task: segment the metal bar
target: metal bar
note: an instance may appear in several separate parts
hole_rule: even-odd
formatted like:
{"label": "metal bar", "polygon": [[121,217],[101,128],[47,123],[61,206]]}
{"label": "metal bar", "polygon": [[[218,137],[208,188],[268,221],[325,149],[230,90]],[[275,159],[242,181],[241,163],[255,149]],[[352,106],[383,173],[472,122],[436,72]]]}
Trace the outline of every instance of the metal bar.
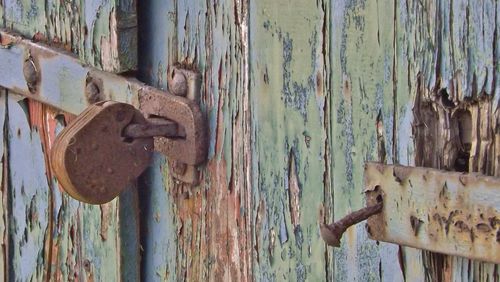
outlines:
{"label": "metal bar", "polygon": [[48,46],[41,43],[36,43],[4,30],[0,29],[0,86],[23,96],[45,103],[69,113],[77,115],[89,105],[99,101],[108,100],[132,104],[138,108],[140,94],[146,92],[153,92],[165,95],[174,99],[176,104],[183,104],[184,109],[190,111],[190,101],[183,97],[176,97],[169,92],[150,87],[133,78],[129,78],[87,66],[81,62],[71,53]]}
{"label": "metal bar", "polygon": [[[171,158],[189,165],[198,165],[205,161],[207,156],[206,127],[205,118],[196,102],[181,96],[176,96],[167,91],[163,91],[146,85],[133,78],[129,78],[106,72],[87,66],[82,63],[70,53],[28,40],[0,29],[0,86],[19,94],[73,114],[79,114],[89,105],[99,101],[110,100],[131,104],[138,108],[145,114],[164,118],[178,124],[185,134],[185,138],[169,140],[162,138],[155,138],[155,149]],[[187,80],[188,86],[200,86]],[[196,76],[191,80],[196,80],[200,78]],[[189,91],[198,91],[197,88]]]}
{"label": "metal bar", "polygon": [[368,163],[365,167],[365,181],[367,206],[373,206],[383,197],[384,208],[381,213],[370,217],[367,222],[367,230],[372,239],[399,244],[441,253],[460,256],[478,260],[500,263],[500,179],[473,173],[450,172],[427,168],[386,165],[374,163]]}
{"label": "metal bar", "polygon": [[165,124],[130,124],[125,128],[123,133],[125,137],[134,139],[143,138],[161,137],[172,138],[179,138],[178,127],[176,123],[167,121]]}

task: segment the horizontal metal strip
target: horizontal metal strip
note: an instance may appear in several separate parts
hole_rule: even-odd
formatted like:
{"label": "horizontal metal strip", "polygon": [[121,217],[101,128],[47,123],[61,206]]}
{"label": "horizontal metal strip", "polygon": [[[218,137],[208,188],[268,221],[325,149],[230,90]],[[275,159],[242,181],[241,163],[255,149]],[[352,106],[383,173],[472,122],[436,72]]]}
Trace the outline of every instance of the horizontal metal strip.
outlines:
{"label": "horizontal metal strip", "polygon": [[385,165],[373,163],[368,163],[365,167],[365,177],[367,205],[371,206],[377,203],[377,197],[382,196],[384,204],[383,212],[369,218],[367,224],[368,233],[372,239],[399,244],[441,253],[460,256],[485,261],[500,263],[500,179],[483,175],[441,171],[436,169]]}
{"label": "horizontal metal strip", "polygon": [[[69,113],[78,114],[84,110],[90,103],[100,100],[112,100],[132,104],[137,107],[139,94],[142,90],[161,92],[163,91],[147,86],[137,80],[106,72],[85,65],[70,53],[28,40],[0,29],[0,87],[6,88],[24,96],[46,103]],[[30,73],[30,60],[33,62],[35,73]],[[36,78],[36,85],[30,86],[29,80]],[[177,100],[183,100],[183,97],[176,97]]]}

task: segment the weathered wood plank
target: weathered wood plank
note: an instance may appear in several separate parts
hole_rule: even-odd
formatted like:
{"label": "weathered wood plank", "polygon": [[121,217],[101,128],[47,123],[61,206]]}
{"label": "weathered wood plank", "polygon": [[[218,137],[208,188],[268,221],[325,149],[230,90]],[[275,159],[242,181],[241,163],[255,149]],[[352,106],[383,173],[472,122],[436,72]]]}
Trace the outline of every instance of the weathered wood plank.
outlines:
{"label": "weathered wood plank", "polygon": [[329,202],[329,187],[325,187],[324,183],[329,157],[326,150],[327,125],[329,117],[325,105],[328,101],[329,85],[328,78],[330,67],[327,56],[329,43],[329,1],[306,2],[302,1],[251,1],[249,9],[250,17],[250,90],[254,143],[253,147],[254,171],[253,177],[255,201],[254,207],[257,218],[255,222],[256,258],[254,273],[259,279],[270,280],[318,281],[333,278],[330,267],[331,253],[327,251],[319,235],[317,221],[317,208],[321,202]]}
{"label": "weathered wood plank", "polygon": [[[156,86],[166,88],[167,68],[177,61],[198,68],[203,76],[201,100],[209,121],[210,149],[210,158],[203,173],[203,183],[197,188],[182,187],[170,181],[164,165],[151,171],[154,176],[148,184],[149,195],[141,202],[153,216],[144,217],[146,233],[143,240],[148,246],[143,257],[145,279],[166,278],[174,280],[245,281],[252,280],[253,248],[252,222],[255,217],[252,190],[251,136],[248,88],[248,19],[246,1],[219,1],[215,3],[203,1],[157,1],[139,2],[140,34],[141,58],[140,75],[141,79]],[[153,230],[170,230],[167,236]],[[157,160],[156,165],[162,164],[164,160]]]}
{"label": "weathered wood plank", "polygon": [[[165,88],[168,65],[178,60],[196,64],[204,74],[204,99],[211,123],[211,159],[204,176],[211,180],[202,192],[187,193],[187,200],[174,197],[186,188],[168,188],[181,218],[175,227],[189,237],[180,239],[176,272],[181,277],[221,278],[221,264],[228,265],[227,252],[217,252],[214,247],[226,250],[222,244],[210,240],[204,246],[200,239],[207,234],[226,240],[226,230],[232,230],[245,239],[227,219],[217,211],[233,211],[227,205],[227,191],[213,190],[215,182],[220,187],[232,187],[243,193],[232,193],[245,201],[242,207],[250,207],[253,213],[249,219],[255,224],[253,276],[262,279],[303,278],[304,260],[298,253],[302,246],[290,246],[299,236],[288,231],[299,222],[301,227],[312,225],[308,221],[312,204],[293,194],[314,184],[324,188],[321,194],[308,193],[306,197],[318,204],[322,199],[331,209],[331,198],[335,200],[334,217],[340,217],[361,205],[362,168],[366,159],[413,164],[415,155],[411,137],[412,111],[419,73],[428,89],[443,82],[435,73],[454,75],[451,65],[467,64],[468,81],[474,81],[474,69],[481,74],[498,72],[489,57],[477,53],[498,54],[497,48],[491,52],[468,38],[467,49],[473,60],[467,62],[468,55],[457,55],[455,62],[446,58],[457,51],[437,50],[450,48],[436,42],[447,36],[443,28],[451,17],[443,9],[450,3],[426,1],[331,1],[327,3],[251,2],[249,20],[249,57],[251,113],[243,111],[239,102],[243,99],[243,110],[247,98],[231,91],[245,84],[235,80],[237,64],[246,60],[234,55],[245,55],[245,37],[231,38],[244,49],[239,53],[227,48],[230,44],[224,36],[233,32],[233,18],[226,2],[211,6],[204,3],[162,3],[155,1],[144,5],[145,22],[142,43],[145,48],[144,64],[141,68],[142,78]],[[362,227],[350,229],[345,246],[335,254],[335,270],[329,268],[330,252],[325,256],[327,267],[313,274],[341,280],[411,280],[434,279],[437,272],[446,272],[444,264],[417,251],[366,241],[366,234]],[[250,134],[251,157],[235,163],[235,152],[248,152],[239,145],[245,132]],[[484,21],[469,21],[464,25],[462,20],[462,29],[453,29],[460,37],[480,29],[469,26]],[[322,69],[319,86],[308,86],[311,70]],[[314,239],[306,236],[311,245],[311,257],[317,256],[316,248],[321,249]],[[253,121],[251,131],[245,131],[249,120],[234,122],[242,114]],[[463,18],[463,8],[454,7],[453,20]],[[452,271],[471,278],[475,275],[460,267]],[[483,271],[480,264],[474,264],[474,273],[490,273],[491,267]],[[494,29],[490,26],[484,30],[490,37],[484,39],[486,47]],[[318,95],[314,104],[308,93],[316,91]],[[476,81],[490,81],[487,77],[476,74]],[[161,264],[171,266],[172,253]],[[242,163],[246,177],[236,174]],[[151,31],[159,25],[166,30],[160,33]],[[328,93],[325,108],[321,101],[323,93]],[[308,160],[309,154],[317,156],[321,161]],[[147,237],[154,242],[161,242],[159,237]],[[155,187],[164,185],[162,181],[151,183]],[[214,266],[203,263],[208,256]],[[319,42],[314,42],[314,32],[318,33]],[[281,191],[276,186],[293,187]],[[152,261],[154,256],[146,254],[147,261]],[[318,184],[309,178],[322,179]],[[302,208],[292,205],[297,200]],[[304,138],[304,145],[299,139],[300,133]],[[326,58],[322,68],[319,62]],[[217,231],[211,224],[219,226]],[[236,184],[252,185],[241,187]],[[324,198],[314,198],[322,194]]]}
{"label": "weathered wood plank", "polygon": [[25,114],[27,110],[26,105],[19,104],[16,100],[9,98],[7,104],[8,112],[7,131],[7,146],[9,153],[8,163],[9,167],[8,211],[9,217],[9,279],[25,281],[32,280],[42,280],[50,262],[46,260],[45,245],[45,238],[47,229],[50,233],[49,222],[49,186],[45,173],[45,162],[39,134],[32,134],[30,126]]}
{"label": "weathered wood plank", "polygon": [[[15,280],[43,279],[48,278],[65,281],[79,277],[88,279],[113,280],[120,276],[121,257],[116,248],[119,243],[128,244],[119,238],[119,228],[111,228],[118,225],[118,214],[111,211],[118,210],[116,201],[105,206],[97,207],[84,205],[70,198],[59,188],[54,180],[44,151],[49,150],[55,136],[55,130],[60,130],[61,126],[55,118],[56,112],[37,102],[15,99],[11,93],[8,104],[9,108],[8,114],[9,182],[8,188],[10,209],[9,232],[9,244],[12,255],[9,259],[9,277]],[[30,165],[26,167],[26,161],[31,159]],[[26,198],[26,203],[20,200]]]}
{"label": "weathered wood plank", "polygon": [[118,233],[120,244],[119,250],[120,270],[118,276],[114,279],[118,279],[121,281],[141,281],[141,251],[140,216],[145,214],[140,214],[139,203],[139,194],[137,190],[140,187],[136,184],[128,188],[119,196],[118,205],[118,217],[119,233]]}
{"label": "weathered wood plank", "polygon": [[[176,205],[176,198],[171,197],[171,184],[167,174],[166,164],[164,156],[157,154],[153,157],[153,162],[151,168],[144,173],[139,186],[144,188],[140,191],[141,229],[141,237],[139,242],[141,246],[142,252],[141,262],[142,272],[141,278],[145,281],[153,281],[157,280],[168,281],[177,281],[182,273],[178,261],[186,260],[184,252],[178,244],[179,229],[177,215],[179,211]],[[187,209],[191,208],[192,204],[185,208]],[[190,273],[191,277],[196,276]],[[196,259],[196,256],[190,259]]]}
{"label": "weathered wood plank", "polygon": [[[139,267],[138,222],[131,217],[137,214],[137,207],[130,200],[119,206],[118,201],[99,207],[83,205],[71,199],[65,194],[51,175],[48,157],[48,153],[55,136],[65,124],[58,112],[36,102],[30,101],[28,115],[32,129],[31,135],[39,136],[40,144],[32,143],[35,148],[42,146],[45,157],[46,165],[37,167],[47,177],[49,198],[45,200],[49,206],[45,216],[49,226],[44,232],[39,232],[26,239],[31,241],[44,240],[44,253],[37,258],[44,272],[40,274],[27,272],[23,275],[36,275],[41,278],[66,281],[74,279],[83,280],[114,281],[118,279],[137,281],[140,274]],[[87,63],[111,71],[126,71],[136,67],[136,26],[135,1],[14,1],[4,0],[2,4],[2,26],[22,33],[26,37],[44,41],[77,53],[79,58]],[[47,88],[46,92],[65,94],[55,97],[72,112],[77,113],[85,107],[84,95],[74,96],[74,86],[66,84],[58,88]],[[20,120],[27,119],[26,115],[18,111],[16,118]],[[111,91],[127,95],[128,92],[110,87]],[[119,226],[119,221],[126,219],[127,225]],[[20,233],[9,236],[17,239]],[[13,265],[13,258],[9,258],[9,265]],[[72,117],[66,114],[66,122]],[[7,191],[16,188],[6,186]],[[10,272],[15,272],[14,267],[10,267]],[[8,77],[9,72],[1,77]],[[125,232],[130,236],[122,236]]]}
{"label": "weathered wood plank", "polygon": [[9,28],[20,33],[29,38],[35,38],[63,46],[78,54],[81,59],[104,70],[114,72],[121,72],[135,69],[137,64],[137,33],[136,0],[89,1],[63,1],[51,0],[47,1],[11,0],[3,0],[3,27]]}
{"label": "weathered wood plank", "polygon": [[[334,210],[333,219],[341,218],[351,211],[361,208],[363,204],[363,197],[361,193],[363,181],[363,165],[368,160],[377,160],[381,162],[396,162],[398,150],[393,139],[393,132],[397,129],[395,91],[394,61],[396,57],[394,47],[395,25],[394,27],[395,3],[390,1],[332,1],[331,14],[332,23],[330,57],[332,90],[329,102],[332,108],[330,116],[332,130],[329,139],[331,151],[332,170],[331,181],[333,188]],[[399,281],[404,279],[403,269],[398,262],[398,247],[390,244],[380,244],[368,239],[365,230],[361,224],[348,230],[339,251],[335,251],[335,278],[339,281],[356,281],[379,280]]]}
{"label": "weathered wood plank", "polygon": [[[400,125],[396,134],[399,149],[400,163],[410,165],[416,164],[422,166],[455,169],[455,159],[464,159],[464,155],[458,158],[457,142],[460,138],[456,127],[459,113],[451,115],[457,109],[461,108],[469,112],[465,97],[472,97],[487,94],[494,95],[494,99],[474,108],[470,113],[483,113],[472,117],[472,128],[465,131],[471,133],[470,138],[474,144],[470,153],[462,152],[474,159],[481,160],[491,159],[496,153],[487,148],[495,142],[487,129],[478,130],[479,124],[486,127],[493,126],[495,121],[483,122],[476,117],[490,115],[490,120],[495,118],[492,109],[496,107],[498,96],[498,40],[499,6],[498,1],[485,1],[475,2],[455,1],[397,1],[398,12],[396,19],[397,33],[396,48],[398,55],[396,62],[397,78],[398,119]],[[451,257],[424,253],[405,248],[402,257],[404,261],[407,279],[419,279],[424,276],[432,280],[444,280],[448,281],[457,279],[486,281],[485,279],[498,280],[498,266]],[[478,168],[477,161],[471,161],[470,171],[479,171],[485,174],[492,174],[491,167]],[[422,151],[416,147],[419,142],[423,144],[435,144],[433,151]],[[434,130],[427,141],[409,134],[409,128],[423,136]],[[420,108],[420,112],[412,114],[412,108]],[[442,106],[450,101],[456,105],[448,104],[447,109]],[[430,125],[433,129],[423,129]],[[474,132],[484,132],[478,135]]]}
{"label": "weathered wood plank", "polygon": [[377,163],[367,163],[365,167],[365,184],[367,199],[367,207],[376,204],[380,195],[383,200],[384,206],[383,212],[368,219],[368,232],[373,239],[452,255],[456,255],[484,261],[500,262],[500,180],[496,178],[477,174],[465,174],[461,172],[446,172],[428,168],[397,166],[387,166]]}

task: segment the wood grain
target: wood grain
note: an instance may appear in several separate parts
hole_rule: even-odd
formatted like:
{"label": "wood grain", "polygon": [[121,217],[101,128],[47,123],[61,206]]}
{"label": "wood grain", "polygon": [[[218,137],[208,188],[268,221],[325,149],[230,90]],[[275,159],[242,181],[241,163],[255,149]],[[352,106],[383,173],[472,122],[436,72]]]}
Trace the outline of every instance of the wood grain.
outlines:
{"label": "wood grain", "polygon": [[144,180],[146,186],[141,203],[146,211],[143,239],[144,252],[143,261],[145,280],[159,279],[213,281],[248,281],[253,279],[253,243],[252,226],[253,214],[251,137],[248,84],[248,9],[246,1],[221,1],[214,3],[203,1],[149,1],[139,3],[141,54],[140,79],[161,88],[166,87],[169,66],[177,62],[197,68],[203,76],[201,100],[204,112],[209,122],[210,147],[208,163],[203,171],[202,184],[195,188],[185,187],[170,181],[164,158],[158,157],[153,168]]}
{"label": "wood grain", "polygon": [[[10,162],[5,162],[3,171],[8,173],[9,178],[3,182],[4,195],[9,200],[3,202],[2,209],[6,215],[6,239],[2,249],[5,260],[6,280],[53,280],[57,281],[80,280],[114,281],[118,279],[139,281],[139,231],[137,195],[132,190],[126,193],[122,205],[117,201],[101,206],[83,205],[68,197],[53,178],[48,153],[57,134],[72,117],[34,101],[25,101],[11,93],[2,97],[8,102],[8,113],[2,115],[11,129],[4,136],[7,146],[3,156],[10,156],[11,150],[17,150],[15,154],[31,154],[26,158],[8,158]],[[73,51],[86,63],[111,71],[120,72],[135,69],[137,61],[136,48],[136,24],[135,1],[18,1],[3,0],[0,5],[1,26],[22,33],[25,37],[44,42]],[[86,106],[81,97],[70,98],[71,91],[70,87],[56,91],[64,91],[67,99],[74,99],[72,106],[80,111]],[[23,189],[31,189],[28,196],[21,194]],[[126,219],[126,224],[118,224]],[[17,127],[21,134],[17,136]],[[30,161],[37,156],[36,161]]]}
{"label": "wood grain", "polygon": [[3,21],[2,25],[22,34],[27,37],[48,42],[63,47],[76,53],[83,61],[107,71],[116,72],[122,72],[135,69],[137,65],[137,27],[136,0],[89,1],[63,1],[51,0],[47,1],[11,0],[3,0],[1,7]]}
{"label": "wood grain", "polygon": [[[400,1],[396,7],[400,12],[395,20],[399,28],[396,43],[398,55],[396,62],[398,75],[397,88],[400,126],[397,135],[400,163],[407,165],[415,164],[438,168],[456,169],[454,163],[458,152],[456,143],[461,138],[456,135],[455,122],[449,116],[456,107],[467,110],[464,101],[485,94],[491,98],[491,103],[485,101],[480,104],[492,106],[483,107],[480,115],[471,118],[473,127],[465,131],[474,143],[481,146],[473,146],[470,157],[477,160],[494,158],[497,153],[486,148],[492,137],[474,135],[485,130],[478,127],[495,125],[491,122],[479,122],[494,119],[496,115],[486,109],[495,109],[499,92],[498,83],[498,44],[499,6],[498,1],[484,1],[471,3],[467,1]],[[426,252],[420,253],[412,249],[405,249],[402,256],[406,265],[420,265],[417,269],[408,267],[407,279],[418,279],[423,276],[430,280],[466,280],[483,281],[499,279],[498,265],[481,263],[456,257],[436,255]],[[424,114],[431,122],[427,124],[436,130],[434,139],[430,138],[428,144],[435,147],[434,152],[420,150],[418,146],[425,127],[421,122]],[[488,171],[471,165],[468,171],[478,171],[488,175]],[[447,101],[451,101],[454,106],[447,108]],[[482,106],[478,104],[472,107],[476,109]],[[425,103],[430,111],[425,112]],[[446,94],[447,99],[441,99]],[[419,116],[418,109],[423,115]]]}
{"label": "wood grain", "polygon": [[[340,249],[334,252],[327,249],[320,238],[317,220],[327,223],[363,206],[363,164],[371,160],[407,165],[421,162],[440,168],[454,164],[458,151],[449,152],[437,151],[431,155],[421,151],[413,126],[418,124],[414,111],[418,96],[432,98],[424,101],[436,109],[449,102],[462,105],[469,111],[475,126],[470,136],[469,170],[498,175],[498,166],[494,157],[500,144],[490,126],[496,124],[499,84],[498,43],[499,1],[432,0],[384,1],[228,1],[158,1],[139,2],[140,79],[165,89],[169,66],[177,62],[196,67],[203,76],[202,105],[210,124],[210,158],[204,170],[202,185],[196,188],[184,187],[171,181],[164,158],[156,155],[154,164],[141,180],[142,257],[142,278],[146,280],[244,280],[431,281],[437,280],[496,281],[499,276],[498,266],[454,257],[445,257],[414,249],[369,240],[362,225],[348,229]],[[84,47],[83,58],[102,66],[100,47],[95,39],[103,29],[94,28],[93,39],[81,42],[81,37],[72,41],[66,18],[66,12],[61,11],[65,41],[75,50]],[[436,126],[442,128],[446,134],[430,143],[440,150],[452,137],[444,110],[438,110]],[[483,95],[494,97],[488,103],[465,106],[462,101]],[[11,15],[25,15],[12,8],[15,1],[4,1],[0,9]],[[317,219],[316,210],[321,202],[328,212],[324,218]],[[98,228],[99,212],[92,213],[90,228]],[[30,14],[42,22],[47,22],[37,14]],[[95,23],[108,22],[99,16]],[[101,214],[108,216],[110,210],[103,209]],[[24,28],[33,32],[33,27],[28,24]],[[441,99],[446,92],[448,99]]]}

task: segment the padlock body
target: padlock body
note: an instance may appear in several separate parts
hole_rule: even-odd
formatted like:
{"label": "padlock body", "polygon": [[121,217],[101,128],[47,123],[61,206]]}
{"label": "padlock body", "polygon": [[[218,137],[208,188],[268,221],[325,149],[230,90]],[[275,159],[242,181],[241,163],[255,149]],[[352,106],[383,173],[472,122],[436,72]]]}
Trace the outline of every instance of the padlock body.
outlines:
{"label": "padlock body", "polygon": [[56,176],[63,189],[72,197],[83,202],[94,204],[102,204],[112,200],[135,181],[148,166],[152,157],[153,145],[153,138],[128,139],[123,136],[124,128],[131,124],[146,124],[146,120],[140,112],[131,105],[117,102],[107,101],[93,104],[83,112],[69,125],[65,128],[57,138],[51,152],[51,163]]}

